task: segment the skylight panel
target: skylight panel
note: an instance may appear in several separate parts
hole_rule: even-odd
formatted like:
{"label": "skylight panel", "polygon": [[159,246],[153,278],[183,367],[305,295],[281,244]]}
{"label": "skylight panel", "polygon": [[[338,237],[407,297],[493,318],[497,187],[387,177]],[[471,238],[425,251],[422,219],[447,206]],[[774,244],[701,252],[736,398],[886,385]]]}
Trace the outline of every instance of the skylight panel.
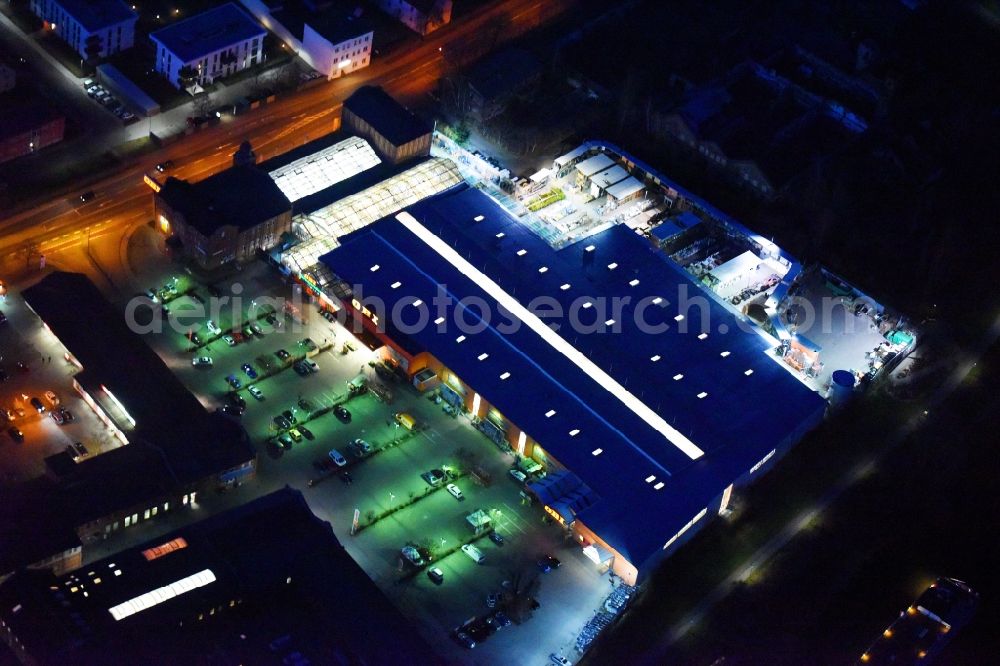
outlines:
{"label": "skylight panel", "polygon": [[551,409],[545,413],[546,418],[550,418],[556,414],[556,410],[552,409]]}
{"label": "skylight panel", "polygon": [[660,359],[661,361],[661,356],[657,354],[650,357],[650,361],[654,362],[654,363],[659,361]]}
{"label": "skylight panel", "polygon": [[753,369],[748,369],[743,373],[747,376],[749,376],[753,374]]}
{"label": "skylight panel", "polygon": [[480,222],[484,220],[485,219],[484,215],[480,215],[482,214],[475,216],[474,221],[476,222]]}
{"label": "skylight panel", "polygon": [[424,302],[420,299],[417,299],[411,304],[415,307],[420,307],[423,303]]}
{"label": "skylight panel", "polygon": [[466,340],[466,336],[465,335],[461,335],[456,338],[456,343],[461,343]]}
{"label": "skylight panel", "polygon": [[543,266],[538,269],[539,274],[540,273],[544,273],[548,271],[548,267],[544,266]]}
{"label": "skylight panel", "polygon": [[599,448],[596,449],[592,451],[592,455],[596,457],[597,456],[601,455],[603,453],[603,449]]}
{"label": "skylight panel", "polygon": [[583,302],[582,308],[584,309],[588,309],[592,307],[593,307],[593,303],[589,301],[588,301],[584,303]]}
{"label": "skylight panel", "polygon": [[645,482],[648,483],[652,483],[656,478],[656,476],[655,475],[651,475],[647,477],[646,476]]}
{"label": "skylight panel", "polygon": [[397,289],[403,284],[399,281],[395,281],[397,282],[394,282],[389,286],[393,289]]}
{"label": "skylight panel", "polygon": [[607,267],[609,270],[613,270],[617,268],[618,266],[619,265],[615,262],[613,262],[609,264],[608,263]]}
{"label": "skylight panel", "polygon": [[655,305],[660,305],[663,301],[662,297],[657,296],[653,298],[651,302]]}
{"label": "skylight panel", "polygon": [[697,336],[699,340],[703,340],[707,338],[708,336],[708,334],[703,332]]}
{"label": "skylight panel", "polygon": [[442,316],[435,319],[434,322],[437,326],[445,322],[445,317]]}
{"label": "skylight panel", "polygon": [[511,375],[511,373],[509,372],[505,372],[500,375],[500,380],[504,380],[508,379]]}
{"label": "skylight panel", "polygon": [[616,322],[616,319],[610,318],[609,319],[605,321],[605,325],[611,327],[609,326],[613,326]]}
{"label": "skylight panel", "polygon": [[505,235],[504,232],[499,232],[494,236],[498,239],[502,239]]}
{"label": "skylight panel", "polygon": [[674,320],[678,322],[683,321],[685,317],[681,314],[679,314],[674,317]]}
{"label": "skylight panel", "polygon": [[487,359],[489,355],[490,354],[483,352],[485,353],[482,353],[477,357],[479,361],[483,361]]}
{"label": "skylight panel", "polygon": [[517,256],[523,256],[527,254],[527,250],[523,249],[521,249],[516,252]]}
{"label": "skylight panel", "polygon": [[708,393],[703,391],[703,392],[698,393],[697,396],[698,399],[703,399],[708,396]]}
{"label": "skylight panel", "polygon": [[633,287],[637,286],[640,282],[638,279],[632,279],[628,284]]}
{"label": "skylight panel", "polygon": [[375,264],[370,267],[370,271],[372,272],[376,272],[380,269],[380,265],[379,264]]}
{"label": "skylight panel", "polygon": [[683,379],[684,375],[681,373],[679,373],[675,375],[674,374],[673,379],[676,381]]}
{"label": "skylight panel", "polygon": [[585,249],[586,252],[591,252],[595,251],[596,247],[593,245],[588,245]]}
{"label": "skylight panel", "polygon": [[665,484],[663,483],[665,482],[660,481],[653,486],[655,490],[659,490],[663,488]]}
{"label": "skylight panel", "polygon": [[729,357],[730,353],[729,351],[724,351],[720,353],[720,356],[723,358]]}
{"label": "skylight panel", "polygon": [[560,290],[566,291],[567,290],[571,288],[571,286],[569,283],[565,283],[560,286]]}
{"label": "skylight panel", "polygon": [[574,437],[578,435],[580,431],[579,429],[573,429],[568,433],[570,437]]}

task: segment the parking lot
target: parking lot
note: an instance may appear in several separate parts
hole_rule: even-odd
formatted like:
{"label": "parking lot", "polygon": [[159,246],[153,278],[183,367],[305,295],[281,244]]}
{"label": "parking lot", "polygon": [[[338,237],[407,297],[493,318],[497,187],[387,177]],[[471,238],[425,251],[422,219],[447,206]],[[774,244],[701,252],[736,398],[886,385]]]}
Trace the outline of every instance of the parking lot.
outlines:
{"label": "parking lot", "polygon": [[[294,287],[262,265],[248,266],[237,277],[213,284],[214,293],[243,296],[239,306],[189,319],[182,317],[213,301],[208,286],[182,274],[161,273],[149,286],[155,290],[177,276],[180,296],[167,295],[170,317],[180,315],[200,337],[200,345],[183,333],[169,328],[148,336],[150,343],[208,409],[220,409],[234,392],[246,403],[241,419],[259,453],[257,479],[232,495],[202,498],[201,504],[210,511],[212,503],[228,504],[288,485],[302,489],[314,512],[330,524],[349,552],[407,616],[414,619],[441,652],[456,660],[472,663],[543,663],[551,652],[569,653],[577,634],[609,592],[608,580],[556,524],[543,522],[544,512],[521,499],[522,486],[507,474],[516,461],[477,431],[466,417],[451,414],[406,383],[378,378],[371,364],[375,355],[341,326],[323,319],[307,300],[296,306],[297,317],[278,316],[262,336],[254,334],[230,346],[222,336],[268,309],[268,297],[298,297]],[[541,604],[528,621],[501,629],[471,651],[448,638],[453,629],[473,617],[488,615],[487,597],[504,589],[504,582],[525,585],[537,576],[540,584],[532,596]],[[505,543],[496,545],[483,533],[474,543],[486,557],[479,565],[457,547],[476,536],[465,517],[477,509],[485,510]],[[401,548],[409,544],[434,557],[428,565],[439,567],[445,576],[440,586],[401,558]],[[456,469],[463,500],[453,497],[442,484],[433,488],[420,474],[448,466]],[[389,387],[392,403],[383,402],[370,392],[351,396],[348,386],[359,374]],[[276,439],[289,428],[276,424],[276,417],[287,411],[295,418],[294,429],[311,434],[282,445]],[[412,413],[419,427],[412,434],[394,421],[396,412]],[[536,565],[542,555],[554,555],[563,565],[545,574]],[[306,356],[318,366],[315,372],[296,373],[292,361]],[[360,437],[375,450],[359,458],[348,445]],[[342,403],[350,413],[350,423],[341,422],[330,408]],[[332,463],[327,453],[335,447],[347,462],[343,468]],[[489,480],[483,484],[467,473],[475,467]],[[212,365],[196,367],[191,360],[206,355]],[[363,529],[352,537],[355,509]],[[371,516],[398,509],[368,527]],[[259,401],[249,393],[248,383],[261,391]],[[210,317],[222,332],[214,333],[207,327]],[[229,376],[238,379],[242,388],[234,391]],[[259,376],[252,378],[242,367],[245,363]],[[278,350],[288,351],[290,359],[279,359]],[[301,344],[308,337],[317,349]]]}
{"label": "parking lot", "polygon": [[[18,295],[8,294],[0,306],[6,320],[0,326],[0,387],[0,421],[5,432],[0,434],[0,483],[7,484],[36,478],[45,472],[44,459],[79,442],[84,448],[73,449],[75,457],[95,455],[121,444],[72,387],[72,377],[79,369],[64,359],[65,350]],[[52,417],[52,411],[69,410],[72,419],[59,426]],[[37,398],[46,411],[42,414],[31,403],[32,398]],[[56,403],[45,396],[50,390],[56,399]],[[18,441],[15,429],[23,435],[23,441]]]}

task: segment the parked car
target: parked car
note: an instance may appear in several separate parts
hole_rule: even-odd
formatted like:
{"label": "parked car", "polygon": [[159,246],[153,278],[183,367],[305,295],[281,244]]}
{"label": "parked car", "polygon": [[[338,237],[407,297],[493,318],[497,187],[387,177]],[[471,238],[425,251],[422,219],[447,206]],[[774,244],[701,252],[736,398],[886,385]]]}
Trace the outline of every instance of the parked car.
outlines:
{"label": "parked car", "polygon": [[292,410],[283,410],[282,415],[292,424],[297,423],[297,419]]}
{"label": "parked car", "polygon": [[349,424],[352,420],[352,416],[349,410],[341,405],[337,405],[334,409],[334,413],[338,420],[345,424]]}
{"label": "parked car", "polygon": [[43,393],[43,395],[52,407],[56,407],[60,405],[60,400],[56,394],[52,390],[48,390]]}
{"label": "parked car", "polygon": [[464,501],[464,496],[461,490],[453,483],[446,484],[446,490],[455,498],[460,501]]}
{"label": "parked car", "polygon": [[234,374],[232,374],[226,377],[227,383],[234,389],[239,389],[242,387],[242,383],[238,377]]}
{"label": "parked car", "polygon": [[280,435],[277,441],[282,448],[287,450],[291,449],[293,443],[292,439],[288,433],[284,433]]}
{"label": "parked car", "polygon": [[74,442],[73,447],[77,452],[80,456],[84,456],[89,455],[89,451],[83,443],[79,442]]}
{"label": "parked car", "polygon": [[258,376],[258,374],[254,368],[248,363],[243,363],[242,368],[246,375],[251,379],[256,379]]}
{"label": "parked car", "polygon": [[494,530],[489,533],[488,538],[497,545],[501,546],[505,543],[504,537]]}
{"label": "parked car", "polygon": [[464,553],[478,564],[482,564],[485,560],[485,556],[477,547],[472,544],[465,544],[460,548]]}
{"label": "parked car", "polygon": [[366,441],[360,438],[352,441],[350,446],[354,453],[359,457],[363,457],[371,453],[373,449],[371,445]]}
{"label": "parked car", "polygon": [[477,643],[466,633],[462,631],[457,631],[452,635],[458,643],[463,646],[469,649],[475,648]]}
{"label": "parked car", "polygon": [[288,431],[289,436],[293,439],[293,441],[297,443],[302,441],[303,437],[300,431],[296,428],[292,428],[292,429]]}
{"label": "parked car", "polygon": [[401,553],[404,558],[416,566],[420,566],[424,564],[424,560],[417,549],[415,547],[407,545],[401,549]]}
{"label": "parked car", "polygon": [[193,358],[192,361],[192,365],[195,367],[212,367],[213,361],[211,357],[205,356]]}
{"label": "parked car", "polygon": [[162,174],[168,170],[173,168],[174,164],[171,160],[167,160],[156,165],[156,170]]}
{"label": "parked car", "polygon": [[46,412],[46,408],[39,398],[35,397],[31,397],[30,403],[40,415]]}
{"label": "parked car", "polygon": [[299,408],[307,412],[312,412],[315,408],[314,404],[305,397],[299,399],[297,403]]}
{"label": "parked car", "polygon": [[273,416],[273,423],[279,428],[284,430],[290,428],[292,424],[289,420],[282,415]]}
{"label": "parked car", "polygon": [[341,467],[345,466],[347,462],[343,455],[336,449],[331,449],[328,454],[330,458],[337,466]]}
{"label": "parked car", "polygon": [[557,654],[553,653],[549,655],[550,661],[557,666],[570,666],[571,662],[566,658]]}
{"label": "parked car", "polygon": [[292,355],[284,349],[280,349],[275,352],[275,356],[276,356],[281,360],[287,360]]}
{"label": "parked car", "polygon": [[255,385],[250,385],[247,390],[256,400],[261,401],[265,399],[263,392]]}
{"label": "parked car", "polygon": [[12,426],[7,431],[9,436],[16,442],[20,443],[24,441],[24,436],[22,432],[16,427]]}
{"label": "parked car", "polygon": [[229,401],[236,406],[240,408],[245,410],[247,406],[246,400],[242,396],[237,393],[229,393],[228,396]]}
{"label": "parked car", "polygon": [[227,334],[221,337],[228,346],[232,347],[236,346],[237,343],[235,339],[232,335]]}
{"label": "parked car", "polygon": [[444,574],[442,570],[438,567],[432,567],[427,570],[427,574],[430,579],[437,585],[441,585],[444,580]]}
{"label": "parked car", "polygon": [[526,482],[527,478],[525,474],[521,471],[517,469],[510,469],[509,472],[510,476],[516,481],[522,484]]}
{"label": "parked car", "polygon": [[421,476],[429,485],[434,486],[440,485],[445,479],[445,475],[443,471],[439,469],[433,469],[421,474]]}
{"label": "parked car", "polygon": [[94,199],[96,195],[93,190],[88,190],[80,195],[80,201],[84,203],[88,202]]}
{"label": "parked car", "polygon": [[68,410],[64,408],[60,408],[52,411],[50,415],[57,425],[64,425],[73,422],[75,419],[74,415]]}
{"label": "parked car", "polygon": [[307,440],[311,441],[315,439],[315,435],[308,427],[304,426],[299,426],[298,430],[305,438]]}
{"label": "parked car", "polygon": [[208,320],[206,326],[213,335],[217,335],[221,333],[222,329],[212,320]]}

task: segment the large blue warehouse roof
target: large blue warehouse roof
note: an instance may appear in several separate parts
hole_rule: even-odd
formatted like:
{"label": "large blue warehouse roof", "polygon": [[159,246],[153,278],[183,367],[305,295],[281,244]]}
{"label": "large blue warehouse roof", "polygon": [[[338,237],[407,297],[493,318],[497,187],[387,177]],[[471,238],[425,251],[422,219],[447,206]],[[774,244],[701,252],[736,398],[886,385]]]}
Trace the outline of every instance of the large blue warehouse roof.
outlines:
{"label": "large blue warehouse roof", "polygon": [[[601,499],[576,516],[639,567],[728,486],[776,448],[795,440],[822,417],[824,401],[768,357],[767,343],[711,299],[701,297],[710,327],[702,334],[700,309],[680,312],[676,301],[684,289],[692,299],[700,294],[686,275],[627,228],[616,226],[556,252],[478,190],[461,188],[415,205],[396,218],[387,218],[343,239],[343,245],[321,259],[347,283],[361,286],[362,296],[382,298],[388,313],[400,302],[419,300],[430,307],[430,320],[438,319],[434,298],[443,292],[453,303],[442,324],[413,327],[419,307],[403,306],[401,321],[386,321],[387,334],[412,351],[427,350],[582,480]],[[543,297],[560,308],[567,313],[576,308],[582,323],[614,319],[615,332],[577,333],[562,319],[557,335],[545,326],[506,327],[515,313],[528,322],[517,309]],[[456,301],[480,298],[492,311],[492,321],[479,334],[459,331],[455,322]],[[645,322],[670,326],[665,332],[645,333],[636,322],[636,308],[643,308]],[[471,325],[481,309],[459,307]],[[609,303],[621,298],[618,312]],[[598,305],[583,309],[585,300]]]}

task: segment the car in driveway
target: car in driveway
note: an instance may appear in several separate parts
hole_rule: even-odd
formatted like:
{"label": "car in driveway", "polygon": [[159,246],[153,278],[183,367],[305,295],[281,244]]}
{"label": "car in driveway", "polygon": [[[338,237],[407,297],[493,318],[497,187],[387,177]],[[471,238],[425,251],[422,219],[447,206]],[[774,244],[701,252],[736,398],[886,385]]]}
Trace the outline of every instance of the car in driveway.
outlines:
{"label": "car in driveway", "polygon": [[246,375],[251,379],[255,379],[259,376],[257,372],[249,363],[245,363],[241,366]]}
{"label": "car in driveway", "polygon": [[433,469],[420,475],[430,486],[439,486],[445,479],[445,475],[443,471],[439,469]]}
{"label": "car in driveway", "polygon": [[347,461],[341,453],[336,449],[331,449],[328,454],[330,458],[337,466],[342,467],[346,465]]}
{"label": "car in driveway", "polygon": [[446,484],[446,491],[459,501],[464,501],[465,499],[463,494],[461,490],[453,483]]}
{"label": "car in driveway", "polygon": [[265,399],[264,395],[261,389],[254,385],[250,385],[247,390],[256,400],[261,401]]}
{"label": "car in driveway", "polygon": [[211,357],[205,356],[193,358],[192,361],[192,365],[195,367],[205,367],[205,368],[213,366],[213,361]]}
{"label": "car in driveway", "polygon": [[7,431],[8,435],[16,442],[20,443],[24,441],[24,436],[22,432],[16,427],[11,426]]}
{"label": "car in driveway", "polygon": [[543,555],[537,562],[537,566],[541,572],[546,573],[561,566],[560,560],[550,555]]}
{"label": "car in driveway", "polygon": [[337,405],[334,409],[334,413],[338,420],[345,424],[351,423],[352,419],[351,412],[341,405]]}

